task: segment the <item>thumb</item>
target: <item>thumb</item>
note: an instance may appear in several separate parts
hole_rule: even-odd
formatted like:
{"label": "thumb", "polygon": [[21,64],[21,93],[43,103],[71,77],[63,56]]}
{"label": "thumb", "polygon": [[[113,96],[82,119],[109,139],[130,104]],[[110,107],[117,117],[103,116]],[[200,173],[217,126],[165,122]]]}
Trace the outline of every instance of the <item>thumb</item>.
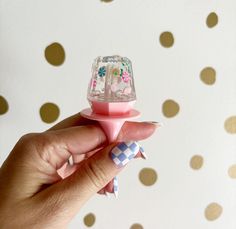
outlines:
{"label": "thumb", "polygon": [[86,160],[79,164],[77,171],[65,179],[59,182],[54,184],[36,195],[37,198],[41,198],[42,202],[48,201],[52,201],[52,196],[58,206],[55,208],[55,203],[52,203],[54,208],[55,209],[70,208],[72,212],[76,213],[81,207],[90,197],[101,189],[121,171],[127,163],[137,155],[139,151],[139,145],[134,141],[132,142],[123,142],[116,144],[112,144],[103,149],[92,156]]}

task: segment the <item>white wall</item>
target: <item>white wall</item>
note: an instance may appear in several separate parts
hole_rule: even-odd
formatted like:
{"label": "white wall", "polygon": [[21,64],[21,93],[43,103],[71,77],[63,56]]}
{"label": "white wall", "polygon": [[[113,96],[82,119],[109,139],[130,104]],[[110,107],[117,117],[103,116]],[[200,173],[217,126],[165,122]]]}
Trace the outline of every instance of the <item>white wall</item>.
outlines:
{"label": "white wall", "polygon": [[[105,229],[121,229],[130,228],[133,223],[140,223],[144,229],[189,229],[236,229],[236,192],[235,167],[229,168],[236,163],[236,151],[235,119],[225,121],[230,117],[236,115],[236,2],[232,0],[224,1],[201,0],[197,1],[189,0],[151,0],[147,1],[135,0],[117,0],[107,3],[96,0],[52,0],[48,1],[42,0],[0,0],[0,95],[7,100],[9,107],[8,111],[0,116],[0,159],[2,163],[19,137],[24,133],[43,131],[51,126],[40,119],[39,110],[42,104],[49,102],[56,103],[60,110],[58,121],[87,107],[86,94],[92,63],[95,57],[116,54],[132,59],[138,101],[135,107],[142,112],[142,120],[152,120],[164,122],[164,126],[150,139],[142,143],[148,155],[148,160],[144,161],[138,160],[131,163],[119,177],[120,194],[118,199],[96,196],[85,206],[71,224],[69,228],[87,228],[83,222],[84,216],[91,212],[97,217],[92,228]],[[53,42],[58,42],[64,47],[66,58],[61,66],[52,66],[44,58],[44,49]],[[158,173],[158,181],[151,186],[144,186],[139,180],[139,171],[149,166]],[[174,100],[179,106],[180,110],[175,116],[168,118],[162,113],[163,105],[169,99]],[[216,82],[209,86],[201,80],[200,73],[205,67],[212,67],[216,73]],[[162,46],[159,41],[160,34],[169,30],[174,36],[174,45],[168,48]],[[195,155],[200,155],[203,160],[202,168],[195,170],[190,167],[190,160]],[[214,217],[214,209],[209,208],[205,217],[205,210],[208,205],[215,202],[222,213],[216,220],[210,221],[206,218]],[[212,11],[218,15],[218,24],[211,28],[206,25],[206,18]],[[199,161],[192,161],[192,166],[198,166]],[[171,109],[167,107],[165,112],[169,113]]]}

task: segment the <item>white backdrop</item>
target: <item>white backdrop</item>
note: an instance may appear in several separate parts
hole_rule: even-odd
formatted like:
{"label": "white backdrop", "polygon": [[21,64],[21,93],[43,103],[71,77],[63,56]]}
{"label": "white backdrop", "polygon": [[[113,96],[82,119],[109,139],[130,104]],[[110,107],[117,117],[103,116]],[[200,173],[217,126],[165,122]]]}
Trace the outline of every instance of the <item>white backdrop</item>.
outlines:
{"label": "white backdrop", "polygon": [[[90,223],[92,228],[101,229],[123,229],[127,228],[138,229],[174,229],[236,229],[236,193],[236,72],[236,4],[234,0],[223,1],[202,0],[196,1],[174,0],[115,0],[107,3],[97,0],[14,0],[0,0],[0,97],[0,159],[2,163],[20,136],[25,133],[42,131],[66,117],[78,112],[88,106],[86,98],[87,87],[91,74],[91,66],[94,59],[100,55],[104,56],[118,54],[132,60],[138,100],[136,106],[142,113],[141,120],[161,121],[165,124],[152,138],[142,143],[148,156],[147,161],[137,160],[131,163],[119,177],[120,190],[119,199],[95,196],[79,213],[71,223],[69,228],[86,228]],[[55,42],[62,44],[65,54],[65,61],[59,66],[52,65],[45,58],[45,48]],[[60,111],[59,117],[52,123],[44,123],[39,112],[41,106],[48,102],[56,104]],[[144,168],[150,168],[158,174],[158,180],[148,187],[139,180],[140,171]],[[168,36],[167,31],[172,34],[174,41],[168,48]],[[152,179],[152,175],[145,170],[144,180]],[[94,223],[90,222],[91,216],[84,217],[91,212],[96,218]],[[52,53],[55,57],[61,53]]]}

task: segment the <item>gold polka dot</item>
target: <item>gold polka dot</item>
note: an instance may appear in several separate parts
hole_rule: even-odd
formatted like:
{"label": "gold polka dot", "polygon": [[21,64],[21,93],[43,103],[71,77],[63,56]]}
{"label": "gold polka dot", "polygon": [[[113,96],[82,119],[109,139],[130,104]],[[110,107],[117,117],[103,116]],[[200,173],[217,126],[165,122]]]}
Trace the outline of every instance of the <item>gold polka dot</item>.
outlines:
{"label": "gold polka dot", "polygon": [[157,181],[158,177],[158,176],[155,170],[151,168],[143,168],[139,173],[139,178],[141,183],[146,186],[150,186],[154,184]]}
{"label": "gold polka dot", "polygon": [[224,124],[225,129],[228,133],[232,134],[236,134],[236,116],[232,116],[228,118],[227,118]]}
{"label": "gold polka dot", "polygon": [[132,229],[143,229],[143,226],[140,224],[136,223],[134,224],[129,228]]}
{"label": "gold polka dot", "polygon": [[88,227],[90,227],[94,225],[96,218],[94,214],[92,213],[87,214],[84,218],[84,224]]}
{"label": "gold polka dot", "polygon": [[203,160],[204,161],[202,156],[198,155],[196,155],[192,157],[190,161],[190,167],[195,170],[197,170],[201,168],[203,164]]}
{"label": "gold polka dot", "polygon": [[46,103],[42,105],[40,109],[40,114],[42,121],[44,121],[46,123],[51,123],[55,121],[56,121],[59,116],[60,111],[57,105],[53,103]]}
{"label": "gold polka dot", "polygon": [[62,65],[65,59],[65,53],[64,49],[62,45],[58,43],[53,43],[46,47],[45,52],[45,57],[49,64],[56,66]]}
{"label": "gold polka dot", "polygon": [[180,108],[179,107],[178,103],[173,100],[167,100],[163,103],[162,107],[162,111],[164,115],[165,116],[169,118],[173,117],[178,114]]}
{"label": "gold polka dot", "polygon": [[162,46],[168,48],[172,46],[173,46],[174,42],[174,37],[172,33],[167,31],[162,33],[161,34],[159,39]]}
{"label": "gold polka dot", "polygon": [[228,171],[228,175],[233,179],[236,179],[236,164],[235,164],[231,166]]}
{"label": "gold polka dot", "polygon": [[5,114],[8,110],[9,108],[7,100],[2,96],[0,94],[0,115]]}
{"label": "gold polka dot", "polygon": [[100,0],[103,2],[108,3],[114,1],[112,0]]}
{"label": "gold polka dot", "polygon": [[207,16],[206,23],[209,28],[211,28],[217,25],[218,21],[218,17],[216,13],[214,12],[212,12]]}
{"label": "gold polka dot", "polygon": [[207,67],[205,68],[201,71],[200,76],[201,79],[205,84],[210,85],[214,84],[216,80],[216,71],[211,67]]}
{"label": "gold polka dot", "polygon": [[223,211],[223,208],[217,203],[212,203],[208,205],[205,210],[205,216],[207,220],[212,221],[213,221],[219,218],[221,215]]}

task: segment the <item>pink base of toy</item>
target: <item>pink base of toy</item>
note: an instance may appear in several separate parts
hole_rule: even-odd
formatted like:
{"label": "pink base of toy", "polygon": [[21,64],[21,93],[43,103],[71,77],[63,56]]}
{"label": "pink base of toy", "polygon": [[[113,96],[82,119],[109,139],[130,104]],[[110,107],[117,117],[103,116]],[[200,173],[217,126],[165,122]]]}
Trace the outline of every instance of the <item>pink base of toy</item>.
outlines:
{"label": "pink base of toy", "polygon": [[90,108],[88,108],[83,110],[82,109],[81,114],[82,116],[89,119],[98,121],[106,134],[108,139],[110,143],[115,141],[116,140],[121,128],[123,125],[125,121],[140,117],[140,112],[134,109],[130,110],[130,112],[123,115],[118,115],[114,116],[103,115],[94,113],[92,109]]}
{"label": "pink base of toy", "polygon": [[101,102],[97,101],[89,100],[92,109],[95,113],[105,115],[123,115],[129,113],[129,112],[133,107],[136,101],[124,102]]}

